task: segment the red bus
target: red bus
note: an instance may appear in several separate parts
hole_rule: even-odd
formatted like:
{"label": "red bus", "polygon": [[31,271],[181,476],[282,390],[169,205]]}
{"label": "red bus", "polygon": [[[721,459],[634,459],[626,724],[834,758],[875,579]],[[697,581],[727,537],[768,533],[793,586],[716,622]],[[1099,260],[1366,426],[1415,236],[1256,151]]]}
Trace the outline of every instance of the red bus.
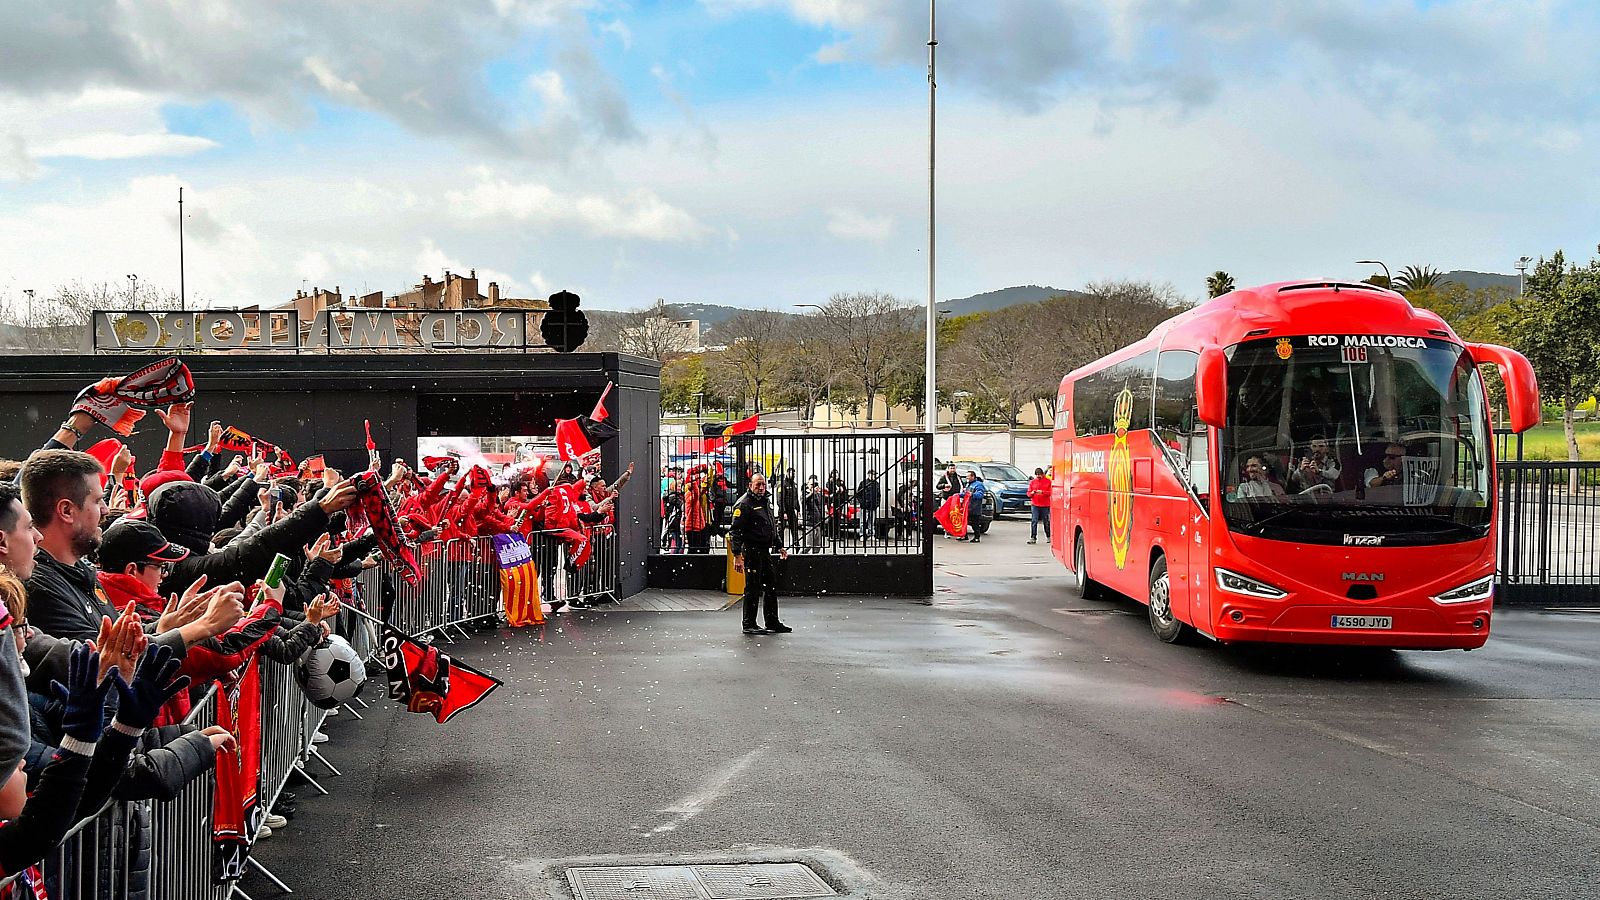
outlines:
{"label": "red bus", "polygon": [[1484,645],[1490,629],[1495,565],[1496,485],[1488,404],[1477,364],[1493,364],[1503,378],[1509,425],[1518,433],[1538,423],[1540,404],[1533,370],[1524,356],[1501,346],[1463,343],[1437,314],[1412,307],[1402,295],[1370,285],[1319,281],[1279,283],[1232,292],[1175,316],[1131,346],[1068,374],[1061,383],[1053,441],[1052,547],[1086,595],[1104,587],[1147,603],[1152,630],[1169,643],[1194,631],[1218,641],[1348,644],[1415,649],[1471,649]]}

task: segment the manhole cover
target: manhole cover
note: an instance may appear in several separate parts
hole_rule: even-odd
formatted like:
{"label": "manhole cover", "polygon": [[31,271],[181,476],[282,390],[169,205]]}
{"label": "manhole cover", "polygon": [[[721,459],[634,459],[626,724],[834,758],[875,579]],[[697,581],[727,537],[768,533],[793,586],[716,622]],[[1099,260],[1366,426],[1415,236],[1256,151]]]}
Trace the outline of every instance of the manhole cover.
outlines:
{"label": "manhole cover", "polygon": [[837,896],[836,892],[807,866],[799,863],[751,863],[743,864],[680,866],[592,866],[566,869],[567,878],[578,900],[787,900]]}
{"label": "manhole cover", "polygon": [[748,898],[805,898],[835,896],[836,892],[805,865],[797,863],[772,864],[700,865],[692,868],[711,900],[744,900]]}

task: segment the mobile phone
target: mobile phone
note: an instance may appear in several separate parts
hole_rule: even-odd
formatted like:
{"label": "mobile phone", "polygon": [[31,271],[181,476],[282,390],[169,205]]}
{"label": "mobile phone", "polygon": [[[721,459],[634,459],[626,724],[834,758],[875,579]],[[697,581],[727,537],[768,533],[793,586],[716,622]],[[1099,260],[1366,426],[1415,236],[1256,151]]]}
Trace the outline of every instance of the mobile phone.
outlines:
{"label": "mobile phone", "polygon": [[289,563],[289,557],[282,553],[278,553],[273,560],[263,580],[264,585],[269,588],[276,589],[281,586]]}

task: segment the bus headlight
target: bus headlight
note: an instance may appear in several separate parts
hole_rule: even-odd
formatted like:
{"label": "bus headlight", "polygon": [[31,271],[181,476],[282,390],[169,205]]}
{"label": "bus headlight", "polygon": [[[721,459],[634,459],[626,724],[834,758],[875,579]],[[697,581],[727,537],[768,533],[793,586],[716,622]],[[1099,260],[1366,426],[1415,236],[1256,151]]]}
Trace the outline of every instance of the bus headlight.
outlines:
{"label": "bus headlight", "polygon": [[1259,598],[1279,600],[1288,596],[1287,592],[1264,582],[1221,568],[1214,568],[1217,586],[1224,591]]}
{"label": "bus headlight", "polygon": [[1432,597],[1434,602],[1444,605],[1483,601],[1493,598],[1494,575],[1490,575]]}

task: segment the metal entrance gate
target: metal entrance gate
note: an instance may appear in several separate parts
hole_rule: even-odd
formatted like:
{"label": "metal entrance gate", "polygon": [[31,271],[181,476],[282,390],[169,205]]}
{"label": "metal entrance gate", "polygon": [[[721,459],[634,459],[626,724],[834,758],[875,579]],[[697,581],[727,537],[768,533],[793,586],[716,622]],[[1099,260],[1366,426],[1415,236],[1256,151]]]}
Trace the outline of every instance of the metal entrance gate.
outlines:
{"label": "metal entrance gate", "polygon": [[1600,605],[1600,461],[1501,461],[1498,465],[1500,515],[1497,594],[1500,602],[1552,606]]}
{"label": "metal entrance gate", "polygon": [[932,522],[926,498],[933,496],[932,439],[929,434],[759,435],[738,436],[725,444],[714,438],[662,435],[652,439],[651,458],[660,473],[659,498],[651,525],[650,586],[721,589],[726,569],[726,538],[734,503],[757,471],[769,478],[769,493],[791,557],[780,571],[781,591],[793,594],[868,594],[931,597],[933,584]]}

